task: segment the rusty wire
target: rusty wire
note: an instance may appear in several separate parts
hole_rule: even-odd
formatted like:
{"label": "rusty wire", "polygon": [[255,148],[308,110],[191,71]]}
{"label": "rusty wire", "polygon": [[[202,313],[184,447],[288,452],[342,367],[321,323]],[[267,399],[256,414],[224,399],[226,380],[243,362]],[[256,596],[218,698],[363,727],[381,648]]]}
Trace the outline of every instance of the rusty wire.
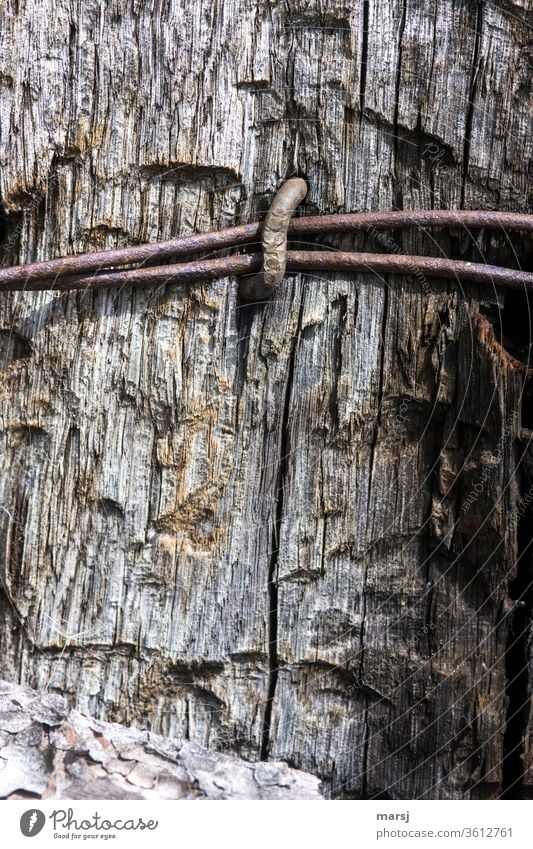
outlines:
{"label": "rusty wire", "polygon": [[[67,289],[81,289],[127,285],[151,285],[172,282],[191,282],[236,275],[240,276],[257,272],[261,265],[261,254],[234,255],[216,259],[200,259],[182,264],[130,269],[118,271],[113,269],[208,251],[235,248],[257,240],[261,235],[262,221],[215,231],[178,237],[172,240],[89,253],[35,263],[0,269],[0,291]],[[505,286],[533,286],[533,274],[525,271],[443,258],[317,250],[313,251],[289,251],[287,255],[287,270],[309,272],[361,270],[391,273],[415,274],[419,271],[427,276],[456,278],[461,280]],[[403,211],[355,213],[293,218],[288,229],[289,237],[360,231],[407,229],[411,227],[430,228],[488,228],[506,231],[533,232],[533,215],[493,211],[464,211],[414,210]]]}
{"label": "rusty wire", "polygon": [[[490,283],[501,286],[533,288],[533,273],[485,264],[431,257],[380,254],[361,252],[287,251],[287,272],[368,271],[408,275],[451,278],[476,283]],[[188,283],[223,277],[248,275],[256,273],[261,268],[262,254],[256,253],[205,260],[197,260],[186,263],[86,275],[74,275],[56,280],[49,288],[60,290],[73,290],[131,285],[150,286],[181,282]],[[32,279],[23,286],[19,284],[16,288],[36,291],[46,289],[41,280]],[[8,288],[2,285],[0,290]],[[16,286],[9,286],[12,291]]]}

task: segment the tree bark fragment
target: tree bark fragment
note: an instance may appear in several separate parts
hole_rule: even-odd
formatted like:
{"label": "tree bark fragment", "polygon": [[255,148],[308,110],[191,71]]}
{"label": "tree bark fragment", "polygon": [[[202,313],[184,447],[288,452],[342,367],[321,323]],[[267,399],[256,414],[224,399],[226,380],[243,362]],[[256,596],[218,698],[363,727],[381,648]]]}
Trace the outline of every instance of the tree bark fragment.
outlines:
{"label": "tree bark fragment", "polygon": [[225,800],[229,799],[288,800],[321,800],[318,779],[287,767],[284,763],[250,763],[203,749],[195,744],[161,737],[148,732],[95,720],[69,709],[64,699],[58,695],[37,693],[19,685],[0,682],[0,799],[37,797],[44,799],[166,799]]}

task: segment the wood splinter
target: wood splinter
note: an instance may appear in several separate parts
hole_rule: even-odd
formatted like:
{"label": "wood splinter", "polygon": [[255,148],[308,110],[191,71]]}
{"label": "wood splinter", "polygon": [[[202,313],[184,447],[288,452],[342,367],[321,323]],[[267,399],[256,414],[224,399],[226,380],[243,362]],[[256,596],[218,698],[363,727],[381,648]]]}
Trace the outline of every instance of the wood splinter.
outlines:
{"label": "wood splinter", "polygon": [[285,273],[287,257],[287,234],[293,213],[306,196],[307,192],[307,183],[301,178],[291,178],[284,183],[276,193],[266,215],[262,230],[261,237],[263,257],[261,273],[257,274],[242,280],[239,287],[239,294],[243,299],[253,301],[265,300],[272,296],[283,279]]}

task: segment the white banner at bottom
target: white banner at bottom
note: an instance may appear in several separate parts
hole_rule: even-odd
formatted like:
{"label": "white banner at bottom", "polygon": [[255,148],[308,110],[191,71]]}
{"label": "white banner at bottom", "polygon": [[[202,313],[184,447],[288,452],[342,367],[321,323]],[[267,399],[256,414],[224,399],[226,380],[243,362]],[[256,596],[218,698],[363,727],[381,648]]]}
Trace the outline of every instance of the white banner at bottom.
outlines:
{"label": "white banner at bottom", "polygon": [[307,849],[322,849],[335,844],[345,849],[374,846],[392,849],[429,849],[447,847],[530,849],[533,836],[528,821],[531,815],[531,803],[526,801],[348,801],[300,802],[238,801],[220,802],[198,801],[160,801],[18,800],[5,802],[2,808],[2,845],[6,847],[31,847],[35,849],[74,845],[112,846],[117,849],[183,847],[195,849],[284,849],[289,846]]}

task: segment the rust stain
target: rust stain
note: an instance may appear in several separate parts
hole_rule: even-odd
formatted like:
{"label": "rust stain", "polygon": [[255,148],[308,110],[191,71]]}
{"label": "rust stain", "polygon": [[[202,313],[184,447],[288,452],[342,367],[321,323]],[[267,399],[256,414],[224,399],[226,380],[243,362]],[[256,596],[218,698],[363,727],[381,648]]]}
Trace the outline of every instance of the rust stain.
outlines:
{"label": "rust stain", "polygon": [[482,315],[478,314],[475,321],[475,325],[478,332],[477,338],[490,355],[500,360],[502,366],[514,372],[519,371],[529,376],[533,375],[533,368],[527,366],[508,352],[497,339],[494,330],[493,326],[489,320]]}

